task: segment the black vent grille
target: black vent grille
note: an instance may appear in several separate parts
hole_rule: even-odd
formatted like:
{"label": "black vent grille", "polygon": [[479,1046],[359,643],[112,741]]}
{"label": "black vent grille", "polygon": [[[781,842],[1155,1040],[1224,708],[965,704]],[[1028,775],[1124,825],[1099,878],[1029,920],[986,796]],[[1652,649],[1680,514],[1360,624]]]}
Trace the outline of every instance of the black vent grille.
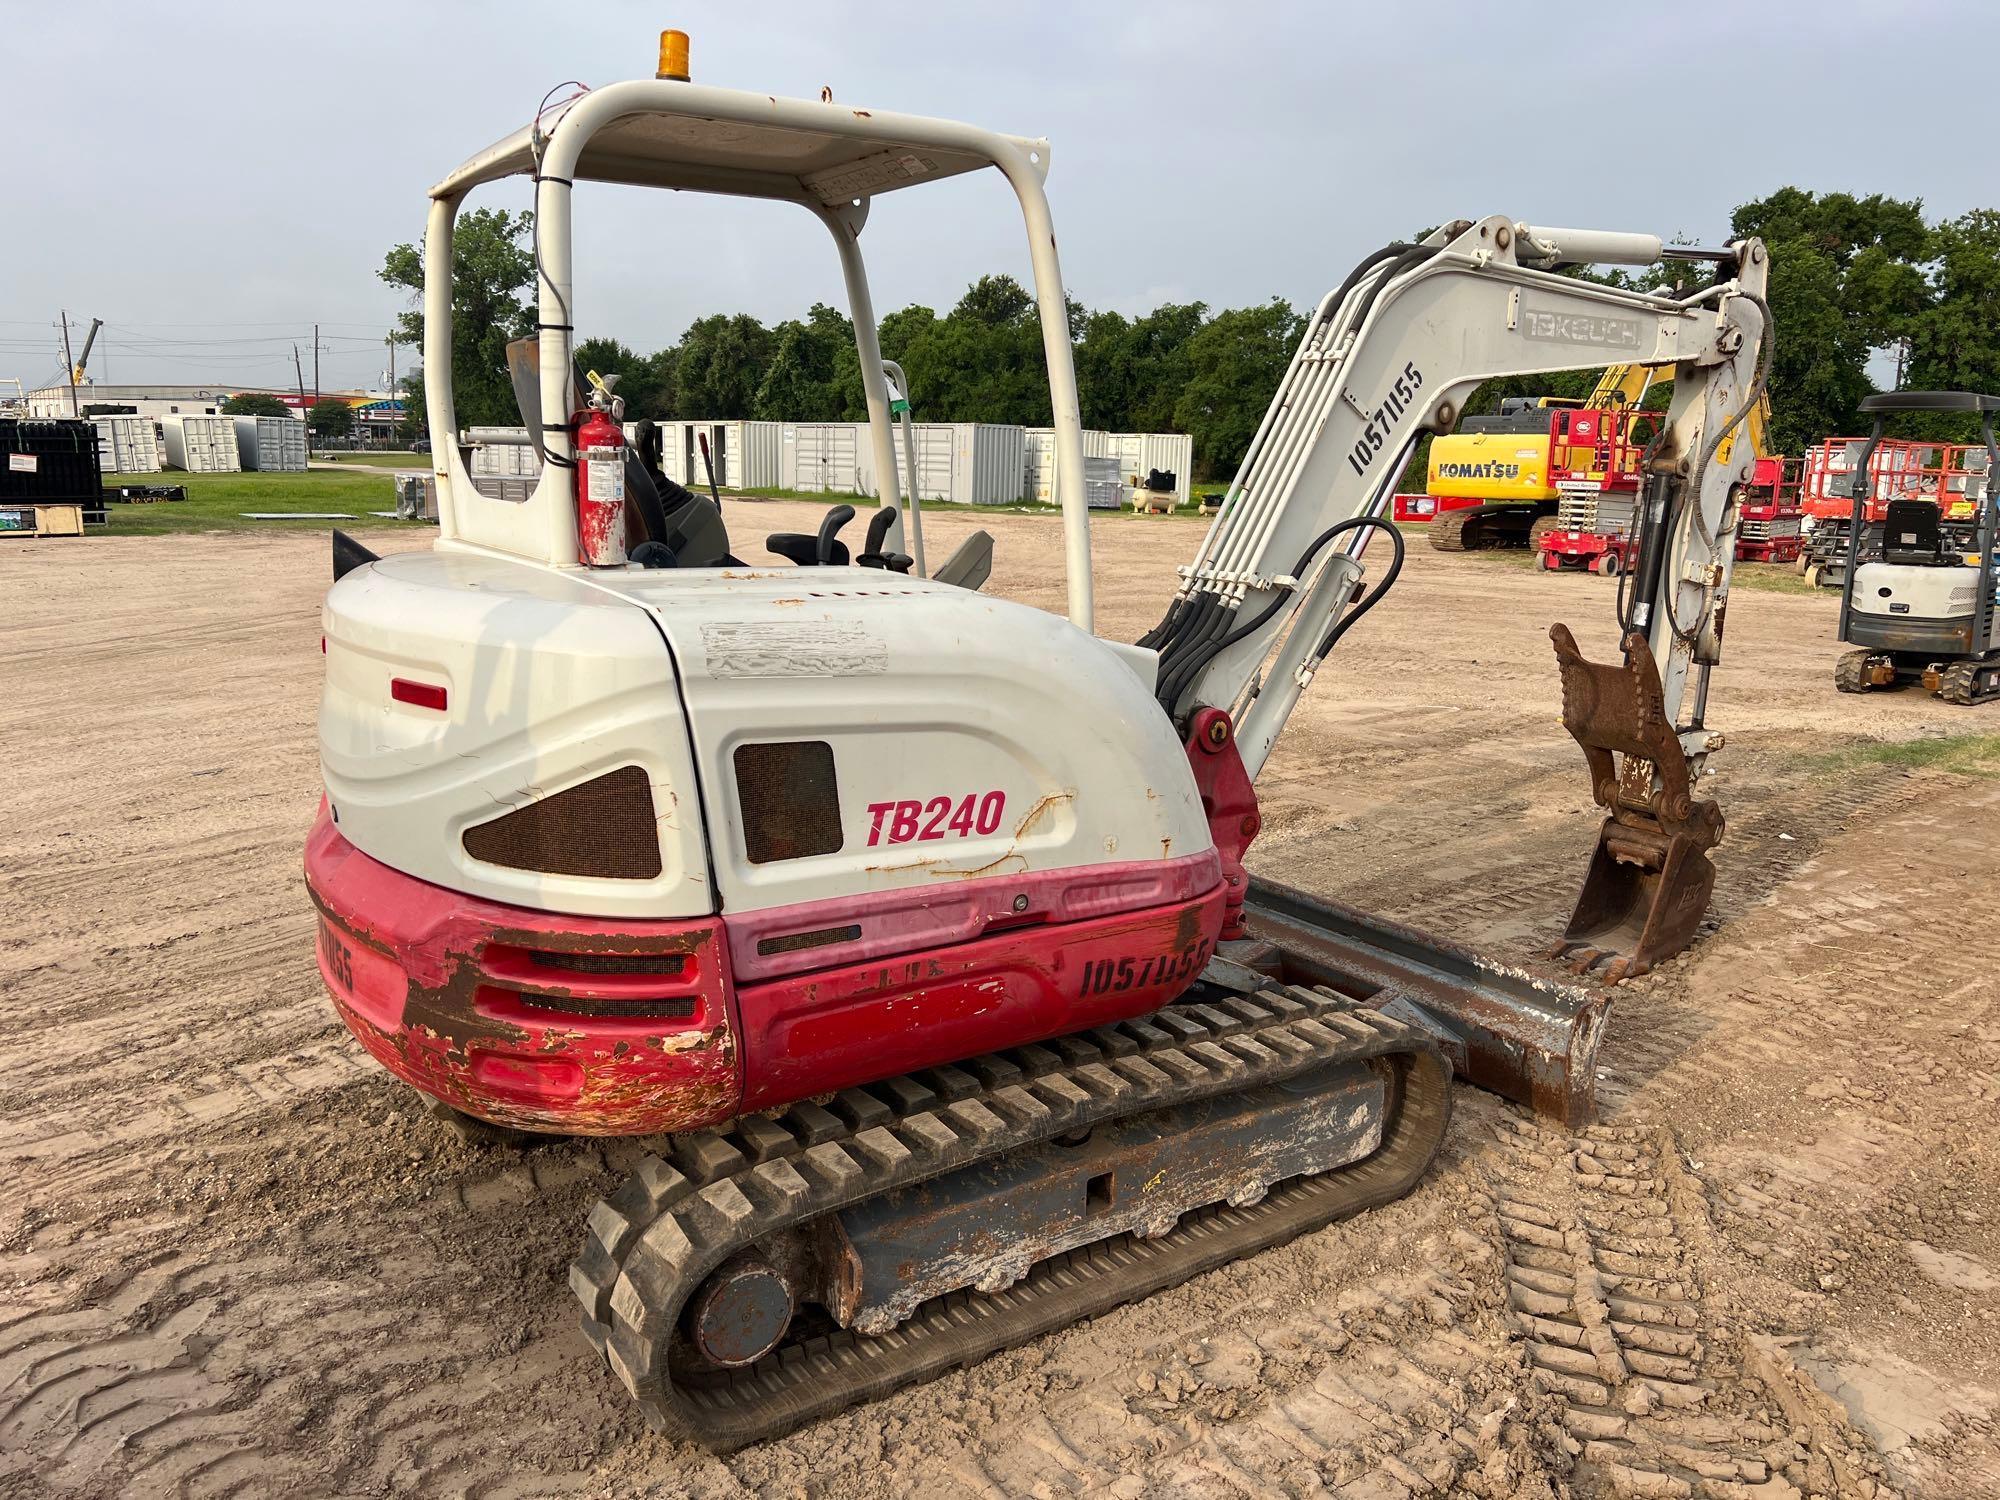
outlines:
{"label": "black vent grille", "polygon": [[832,748],[824,740],[740,745],[734,753],[737,792],[743,820],[747,858],[755,865],[840,851],[843,839]]}
{"label": "black vent grille", "polygon": [[649,774],[641,767],[628,765],[465,831],[462,842],[468,854],[487,863],[544,873],[612,879],[646,880],[658,877],[662,867]]}

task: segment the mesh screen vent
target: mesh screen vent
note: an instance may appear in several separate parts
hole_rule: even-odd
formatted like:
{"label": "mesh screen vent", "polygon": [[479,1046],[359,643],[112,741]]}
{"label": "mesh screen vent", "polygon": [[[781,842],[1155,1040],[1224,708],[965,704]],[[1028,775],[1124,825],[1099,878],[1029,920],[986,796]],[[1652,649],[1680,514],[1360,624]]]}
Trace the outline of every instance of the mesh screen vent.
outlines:
{"label": "mesh screen vent", "polygon": [[649,774],[641,767],[628,765],[464,831],[462,842],[468,854],[487,863],[544,873],[612,879],[648,880],[660,875],[662,868]]}
{"label": "mesh screen vent", "polygon": [[823,740],[742,745],[733,752],[737,789],[744,827],[747,859],[754,865],[836,852],[842,847],[843,837],[831,745]]}

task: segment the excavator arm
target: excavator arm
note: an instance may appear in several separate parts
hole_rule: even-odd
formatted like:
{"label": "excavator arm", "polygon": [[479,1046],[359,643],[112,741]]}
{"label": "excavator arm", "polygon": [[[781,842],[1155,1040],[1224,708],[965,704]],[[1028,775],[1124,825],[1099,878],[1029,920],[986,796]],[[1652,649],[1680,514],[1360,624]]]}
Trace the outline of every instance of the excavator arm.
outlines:
{"label": "excavator arm", "polygon": [[[1482,380],[1617,364],[1672,367],[1673,400],[1644,464],[1639,562],[1621,592],[1618,621],[1625,662],[1606,668],[1583,661],[1565,627],[1553,631],[1565,679],[1565,722],[1584,747],[1607,819],[1593,873],[1566,942],[1580,969],[1608,957],[1613,978],[1639,972],[1691,940],[1714,876],[1703,851],[1721,836],[1721,817],[1691,797],[1705,758],[1722,744],[1703,724],[1708,674],[1719,659],[1733,553],[1733,507],[1752,474],[1753,444],[1730,441],[1760,399],[1770,343],[1763,244],[1751,239],[1714,252],[1664,246],[1655,236],[1531,227],[1498,217],[1446,226],[1417,245],[1392,245],[1370,257],[1319,306],[1193,564],[1160,624],[1142,642],[1160,652],[1157,697],[1184,728],[1206,709],[1228,712],[1245,770],[1254,780],[1296,703],[1338,638],[1380,595],[1401,559],[1401,543],[1383,513],[1420,434],[1449,431]],[[1714,262],[1714,280],[1679,297],[1574,279],[1553,268],[1578,263],[1649,264],[1666,257]],[[1397,550],[1384,579],[1364,593],[1362,556],[1379,530]]]}

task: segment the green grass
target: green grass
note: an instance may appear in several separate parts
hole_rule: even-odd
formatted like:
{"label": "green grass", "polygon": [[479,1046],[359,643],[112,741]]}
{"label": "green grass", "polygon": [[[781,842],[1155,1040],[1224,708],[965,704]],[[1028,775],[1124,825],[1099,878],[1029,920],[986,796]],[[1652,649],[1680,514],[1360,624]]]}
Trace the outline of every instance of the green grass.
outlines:
{"label": "green grass", "polygon": [[343,452],[316,452],[312,454],[312,462],[334,462],[361,467],[421,470],[429,471],[432,455],[393,451]]}
{"label": "green grass", "polygon": [[[121,484],[180,484],[188,490],[188,501],[135,504],[111,502],[107,504],[108,523],[102,533],[117,536],[143,536],[190,532],[325,529],[337,523],[345,529],[370,526],[421,526],[429,523],[394,521],[370,515],[372,511],[393,509],[395,493],[387,475],[375,468],[348,473],[322,469],[296,473],[187,474],[171,471],[148,475],[106,476],[107,490]],[[243,518],[243,511],[345,511],[355,516],[352,522],[332,523],[324,520],[254,521]]]}
{"label": "green grass", "polygon": [[1858,745],[1810,758],[1813,768],[1834,771],[1883,766],[1906,770],[1932,769],[1982,777],[2000,777],[2000,734],[1961,734],[1922,739]]}

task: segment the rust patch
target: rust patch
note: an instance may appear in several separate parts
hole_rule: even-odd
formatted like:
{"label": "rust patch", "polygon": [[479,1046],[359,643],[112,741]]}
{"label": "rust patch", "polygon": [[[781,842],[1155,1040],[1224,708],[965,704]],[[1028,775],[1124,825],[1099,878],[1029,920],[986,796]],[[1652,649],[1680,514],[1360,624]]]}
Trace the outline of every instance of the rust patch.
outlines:
{"label": "rust patch", "polygon": [[1044,794],[1029,810],[1015,829],[1013,838],[1017,841],[1024,837],[1043,815],[1058,804],[1075,801],[1076,793],[1071,791]]}

